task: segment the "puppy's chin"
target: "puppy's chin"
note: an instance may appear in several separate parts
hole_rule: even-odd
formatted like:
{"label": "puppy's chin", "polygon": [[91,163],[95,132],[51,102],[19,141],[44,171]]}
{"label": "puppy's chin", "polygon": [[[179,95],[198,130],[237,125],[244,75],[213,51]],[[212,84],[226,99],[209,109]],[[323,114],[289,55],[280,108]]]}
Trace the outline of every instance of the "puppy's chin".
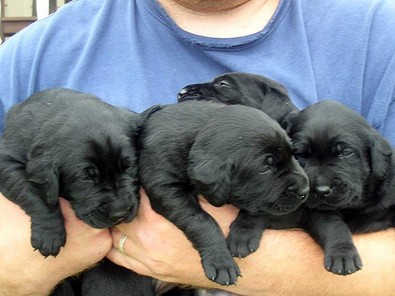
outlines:
{"label": "puppy's chin", "polygon": [[358,208],[364,205],[360,196],[356,195],[352,195],[340,196],[335,200],[323,200],[318,198],[313,194],[311,194],[309,199],[306,203],[307,208],[321,210],[336,210],[347,209]]}
{"label": "puppy's chin", "polygon": [[211,102],[222,103],[218,98],[210,96],[205,96],[201,94],[190,94],[192,95],[179,96],[178,98],[178,102],[195,101],[206,101]]}
{"label": "puppy's chin", "polygon": [[114,226],[115,224],[112,223],[108,221],[101,221],[92,215],[86,214],[88,215],[82,216],[84,217],[79,217],[80,219],[90,226],[94,228],[100,229],[107,228]]}
{"label": "puppy's chin", "polygon": [[83,213],[76,211],[77,217],[92,227],[100,229],[105,228],[112,227],[118,224],[123,223],[127,223],[133,220],[137,213],[138,206],[132,206],[121,215],[118,214],[114,216],[109,215],[109,213],[99,208],[96,208]]}
{"label": "puppy's chin", "polygon": [[278,215],[278,216],[287,214],[292,212],[296,210],[306,201],[307,197],[307,196],[302,198],[291,195],[278,199],[270,208],[269,207],[268,213],[272,215]]}
{"label": "puppy's chin", "polygon": [[260,208],[259,207],[252,209],[246,210],[249,214],[253,216],[258,215],[271,214],[269,215],[279,216],[288,214],[295,211],[306,201],[307,197],[302,198],[294,196],[295,195],[287,195],[287,196],[279,198],[276,202],[268,204],[264,207]]}

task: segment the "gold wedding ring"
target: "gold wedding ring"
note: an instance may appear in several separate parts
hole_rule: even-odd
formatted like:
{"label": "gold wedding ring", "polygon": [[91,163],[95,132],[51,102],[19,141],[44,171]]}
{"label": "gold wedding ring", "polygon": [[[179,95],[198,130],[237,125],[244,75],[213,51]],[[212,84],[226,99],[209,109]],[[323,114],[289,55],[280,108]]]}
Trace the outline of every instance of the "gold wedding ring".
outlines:
{"label": "gold wedding ring", "polygon": [[127,239],[127,236],[126,235],[122,235],[119,240],[119,244],[118,248],[121,253],[125,255],[124,249],[124,245]]}

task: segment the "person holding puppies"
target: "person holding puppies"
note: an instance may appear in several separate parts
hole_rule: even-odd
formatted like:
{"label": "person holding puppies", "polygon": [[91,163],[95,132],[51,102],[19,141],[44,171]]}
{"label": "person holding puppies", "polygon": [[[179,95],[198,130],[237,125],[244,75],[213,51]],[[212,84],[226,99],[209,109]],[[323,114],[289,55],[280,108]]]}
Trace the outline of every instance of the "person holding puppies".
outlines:
{"label": "person holding puppies", "polygon": [[[300,109],[326,98],[337,100],[358,112],[394,146],[395,142],[395,106],[394,102],[395,72],[395,3],[391,0],[363,0],[355,2],[334,1],[240,0],[217,1],[159,0],[136,1],[102,0],[80,0],[71,2],[49,17],[37,22],[5,42],[0,49],[0,119],[15,104],[24,100],[34,92],[53,87],[66,87],[95,94],[110,103],[140,112],[155,104],[176,103],[176,95],[185,85],[207,81],[222,73],[240,71],[264,75],[281,83],[286,87],[293,102]],[[137,272],[167,282],[212,288],[220,288],[240,295],[393,295],[395,290],[394,254],[395,234],[394,229],[353,237],[364,262],[363,269],[350,276],[342,277],[323,271],[321,250],[305,232],[294,230],[266,231],[256,252],[243,259],[236,259],[243,277],[238,279],[237,286],[220,287],[205,278],[198,255],[178,228],[152,210],[147,196],[141,190],[141,205],[137,216],[132,222],[113,228],[111,237],[108,230],[91,229],[74,217],[66,202],[62,201],[69,241],[58,257],[44,259],[31,249],[29,223],[25,213],[2,196],[0,202],[1,257],[0,295],[47,295],[59,281],[94,264],[106,255],[113,261]],[[209,204],[201,197],[201,206],[217,220],[226,236],[238,210],[228,205],[217,208]],[[120,240],[125,235],[123,252],[119,252]],[[218,81],[218,87],[227,88],[226,82]]]}

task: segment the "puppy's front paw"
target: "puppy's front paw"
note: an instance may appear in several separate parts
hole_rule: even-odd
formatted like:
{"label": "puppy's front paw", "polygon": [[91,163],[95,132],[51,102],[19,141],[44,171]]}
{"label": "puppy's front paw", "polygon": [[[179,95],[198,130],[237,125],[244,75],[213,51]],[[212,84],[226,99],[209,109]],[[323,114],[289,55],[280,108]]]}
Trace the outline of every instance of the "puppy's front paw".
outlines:
{"label": "puppy's front paw", "polygon": [[228,250],[224,250],[220,248],[216,250],[212,249],[206,252],[202,253],[202,263],[206,277],[211,280],[221,285],[232,285],[236,283],[238,277],[241,275],[240,270],[236,263],[234,261]]}
{"label": "puppy's front paw", "polygon": [[353,244],[340,244],[342,245],[337,245],[331,248],[325,252],[325,256],[324,260],[325,268],[329,271],[336,274],[343,275],[348,275],[354,273],[362,268],[362,261],[357,250]]}
{"label": "puppy's front paw", "polygon": [[243,258],[250,254],[254,252],[258,249],[262,235],[262,229],[257,229],[245,228],[241,226],[233,225],[227,239],[227,244],[232,256],[236,257]]}
{"label": "puppy's front paw", "polygon": [[241,258],[246,256],[254,252],[258,249],[262,235],[266,225],[264,216],[251,216],[246,212],[241,210],[238,215],[236,219],[232,222],[229,233],[227,239],[227,244],[232,256]]}
{"label": "puppy's front paw", "polygon": [[66,232],[62,224],[57,227],[46,225],[40,224],[36,224],[32,223],[31,245],[34,249],[39,251],[44,257],[52,256],[56,256],[59,252],[61,247],[65,246],[66,238]]}

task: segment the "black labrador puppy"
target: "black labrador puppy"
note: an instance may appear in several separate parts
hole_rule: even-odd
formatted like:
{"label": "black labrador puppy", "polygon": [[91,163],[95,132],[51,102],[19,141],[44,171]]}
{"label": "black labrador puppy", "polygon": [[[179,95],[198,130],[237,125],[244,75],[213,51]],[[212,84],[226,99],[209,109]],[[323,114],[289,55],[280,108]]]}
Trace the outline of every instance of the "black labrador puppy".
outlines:
{"label": "black labrador puppy", "polygon": [[351,233],[362,233],[380,230],[394,226],[395,193],[395,157],[391,145],[357,113],[341,104],[333,101],[322,101],[306,108],[291,118],[289,124],[289,134],[293,140],[294,153],[308,175],[311,189],[308,200],[304,205],[306,209],[306,213],[301,221],[303,226],[321,246],[325,253],[325,267],[330,271],[337,274],[345,275],[353,273],[361,268],[362,262],[357,250],[353,243]]}
{"label": "black labrador puppy", "polygon": [[[150,115],[143,126],[139,139],[140,154],[139,169],[140,180],[150,199],[153,209],[168,219],[181,229],[200,253],[205,273],[208,278],[222,285],[234,284],[241,272],[231,256],[244,257],[257,249],[268,218],[293,212],[306,200],[309,189],[307,176],[292,155],[290,140],[283,129],[275,121],[259,110],[243,106],[227,106],[217,103],[192,101],[180,104],[168,105]],[[119,295],[128,291],[127,295],[140,296],[155,295],[153,288],[154,281],[135,276],[133,272],[106,262],[82,274],[82,295]],[[237,218],[232,224],[227,241],[215,220],[199,207],[197,194],[202,194],[212,205],[219,206],[229,203],[241,209]]]}
{"label": "black labrador puppy", "polygon": [[[261,218],[263,213],[274,216],[283,215],[296,210],[306,199],[309,189],[308,180],[304,172],[292,155],[291,142],[283,129],[272,119],[263,112],[249,107],[238,105],[226,105],[214,103],[192,101],[179,104],[169,105],[151,115],[143,126],[139,139],[141,149],[140,153],[139,172],[140,180],[150,199],[153,209],[175,224],[184,232],[195,248],[199,251],[206,276],[211,280],[223,285],[235,284],[240,272],[232,257],[232,253],[236,256],[245,256],[255,250],[249,246],[250,236],[261,238],[264,222],[256,223],[256,217]],[[197,200],[197,194],[202,194],[210,203],[216,206],[231,204],[242,210],[231,229],[232,234],[228,238],[229,250],[223,234],[214,219],[201,209]],[[238,242],[235,246],[233,238]],[[245,229],[249,230],[244,234]]]}
{"label": "black labrador puppy", "polygon": [[178,94],[178,102],[182,102],[192,100],[210,101],[223,103],[228,105],[239,104],[255,108],[263,111],[282,125],[289,114],[298,110],[289,97],[286,88],[279,83],[273,80],[263,76],[254,74],[239,72],[231,72],[215,77],[212,81],[198,84],[192,84],[184,87]]}
{"label": "black labrador puppy", "polygon": [[[346,214],[345,220],[353,233],[373,231],[387,228],[391,225],[393,217],[392,210],[393,201],[390,194],[394,188],[392,148],[362,117],[343,106],[332,102],[319,103],[315,107],[310,107],[298,114],[296,107],[291,103],[286,104],[286,92],[282,86],[271,80],[260,76],[242,73],[229,73],[217,77],[212,82],[189,85],[182,89],[178,95],[179,101],[198,100],[218,101],[228,104],[241,104],[260,109],[279,121],[290,133],[291,138],[295,138],[295,151],[303,164],[311,181],[311,191],[308,201],[296,211],[288,215],[279,218],[273,217],[266,222],[266,227],[278,229],[293,227],[302,227],[306,230],[318,241],[325,251],[325,266],[329,271],[339,274],[350,274],[360,269],[362,263],[357,251],[352,244],[350,230],[346,227],[340,239],[334,237],[329,240],[318,230],[325,229],[329,232],[335,225],[325,222],[328,218],[323,216],[328,214],[328,203],[332,205],[332,210],[340,209],[336,214],[336,219]],[[371,149],[374,157],[365,152],[364,157],[357,165],[351,164],[346,168],[333,163],[328,165],[331,153],[325,154],[328,149],[334,149],[328,143],[344,130],[345,138],[352,134],[348,141],[354,140],[354,146],[367,150],[374,143]],[[306,154],[305,150],[309,151],[309,156],[315,159],[315,163],[310,166],[302,155]],[[299,147],[303,134],[307,143],[303,148]],[[355,197],[347,187],[359,188]],[[349,240],[344,247],[333,247],[337,244],[341,245],[344,241],[346,236]],[[350,154],[355,157],[354,151],[347,148],[342,154]],[[366,207],[366,200],[370,200],[369,204],[380,201],[372,207]],[[353,204],[354,202],[364,209],[356,211]],[[342,181],[342,175],[349,169],[347,177]],[[321,160],[327,160],[321,165],[317,165]],[[348,156],[342,155],[341,159],[348,159]],[[349,203],[350,198],[355,198],[353,203]],[[340,144],[336,149],[344,150]],[[356,179],[360,180],[355,184],[351,184]],[[341,222],[338,227],[346,226]],[[292,121],[293,127],[287,127]],[[386,191],[384,195],[378,189]],[[378,170],[381,176],[377,179]],[[312,153],[310,146],[315,148]],[[385,205],[383,211],[381,202]],[[360,143],[355,142],[359,137]],[[343,160],[342,165],[348,163]],[[370,142],[366,144],[367,138]]]}
{"label": "black labrador puppy", "polygon": [[0,190],[6,197],[20,206],[31,218],[31,243],[34,249],[38,249],[43,256],[56,256],[66,241],[66,235],[63,218],[58,201],[58,195],[69,200],[78,218],[95,228],[106,228],[121,222],[130,221],[135,216],[139,203],[139,195],[137,141],[138,131],[144,116],[106,104],[95,96],[67,89],[50,89],[35,94],[22,103],[14,106],[7,114],[4,132],[0,141]]}

